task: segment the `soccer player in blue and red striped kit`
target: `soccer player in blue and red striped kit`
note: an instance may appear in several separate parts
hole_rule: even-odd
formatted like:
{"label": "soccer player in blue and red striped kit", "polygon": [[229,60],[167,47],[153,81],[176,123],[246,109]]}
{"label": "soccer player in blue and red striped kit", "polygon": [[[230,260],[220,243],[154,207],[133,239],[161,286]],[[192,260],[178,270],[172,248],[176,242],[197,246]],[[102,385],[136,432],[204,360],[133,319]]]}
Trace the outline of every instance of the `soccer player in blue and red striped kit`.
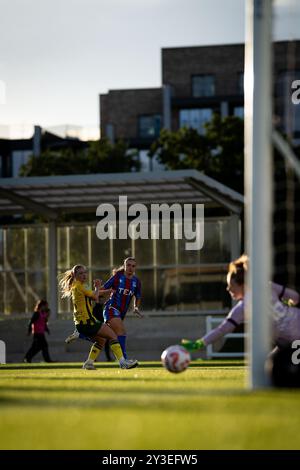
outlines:
{"label": "soccer player in blue and red striped kit", "polygon": [[126,350],[126,332],[123,321],[133,297],[134,301],[134,305],[133,312],[137,317],[142,318],[142,315],[139,310],[141,299],[141,281],[135,276],[136,262],[135,258],[131,257],[125,259],[122,266],[114,271],[113,276],[103,285],[103,289],[113,289],[110,297],[104,306],[103,314],[104,320],[114,331],[117,335],[125,358],[127,357]]}

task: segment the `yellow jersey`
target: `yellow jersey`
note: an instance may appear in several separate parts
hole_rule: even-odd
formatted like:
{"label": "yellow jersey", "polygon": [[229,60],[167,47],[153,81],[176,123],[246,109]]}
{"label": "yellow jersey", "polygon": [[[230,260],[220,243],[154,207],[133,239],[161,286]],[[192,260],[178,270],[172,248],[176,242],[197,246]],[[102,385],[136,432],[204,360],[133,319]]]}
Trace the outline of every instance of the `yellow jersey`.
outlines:
{"label": "yellow jersey", "polygon": [[71,288],[73,307],[73,313],[74,321],[76,325],[80,323],[83,324],[93,324],[97,321],[93,314],[92,301],[94,297],[94,292],[86,287],[84,284],[79,281],[75,281]]}

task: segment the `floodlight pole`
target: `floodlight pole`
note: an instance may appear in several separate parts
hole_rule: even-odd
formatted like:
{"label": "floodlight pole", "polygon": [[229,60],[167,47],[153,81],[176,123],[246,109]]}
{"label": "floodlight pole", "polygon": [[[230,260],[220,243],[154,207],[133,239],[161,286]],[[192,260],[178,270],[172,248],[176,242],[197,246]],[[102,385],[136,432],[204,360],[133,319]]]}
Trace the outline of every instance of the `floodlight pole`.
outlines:
{"label": "floodlight pole", "polygon": [[272,149],[271,144],[272,120],[272,0],[247,0],[246,16],[245,79],[245,174],[247,251],[250,257],[250,265],[247,281],[246,307],[249,320],[249,349],[250,365],[249,384],[250,388],[255,389],[269,386],[269,380],[264,371],[264,363],[271,346],[269,309],[271,297],[270,287],[272,254],[272,182],[271,169]]}

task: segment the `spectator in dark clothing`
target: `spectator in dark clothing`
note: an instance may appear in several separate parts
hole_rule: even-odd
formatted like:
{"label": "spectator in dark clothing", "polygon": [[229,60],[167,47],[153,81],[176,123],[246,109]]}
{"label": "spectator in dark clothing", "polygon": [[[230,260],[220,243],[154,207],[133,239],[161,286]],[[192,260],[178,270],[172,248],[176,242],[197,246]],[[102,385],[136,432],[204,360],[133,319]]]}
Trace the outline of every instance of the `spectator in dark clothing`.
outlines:
{"label": "spectator in dark clothing", "polygon": [[46,331],[49,335],[50,332],[47,324],[50,312],[47,300],[39,300],[34,308],[34,312],[28,324],[28,335],[33,334],[33,340],[32,344],[30,348],[27,352],[24,358],[24,363],[31,363],[34,356],[41,350],[45,362],[53,362],[50,357],[48,349],[48,344],[46,340],[45,333]]}

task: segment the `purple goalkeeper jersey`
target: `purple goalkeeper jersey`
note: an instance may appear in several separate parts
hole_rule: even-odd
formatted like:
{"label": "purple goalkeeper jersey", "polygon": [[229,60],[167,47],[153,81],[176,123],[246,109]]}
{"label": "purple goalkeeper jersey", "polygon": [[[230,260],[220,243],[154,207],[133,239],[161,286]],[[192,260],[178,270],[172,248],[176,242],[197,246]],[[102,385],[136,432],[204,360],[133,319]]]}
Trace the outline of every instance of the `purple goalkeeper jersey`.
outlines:
{"label": "purple goalkeeper jersey", "polygon": [[103,289],[109,289],[111,288],[115,291],[111,293],[109,300],[105,304],[104,309],[114,308],[120,312],[122,319],[125,316],[132,298],[134,295],[137,300],[141,297],[141,283],[139,279],[134,275],[131,279],[127,278],[124,272],[120,271],[114,275],[104,284]]}
{"label": "purple goalkeeper jersey", "polygon": [[212,330],[208,333],[202,338],[206,346],[215,342],[216,340],[225,335],[232,332],[236,327],[244,322],[244,300],[240,300],[232,309],[229,313],[226,318],[219,326]]}
{"label": "purple goalkeeper jersey", "polygon": [[271,304],[272,326],[272,334],[278,344],[292,343],[295,340],[300,338],[300,309],[296,307],[290,306],[280,301],[279,294],[279,288],[283,286],[275,285],[272,288],[272,300]]}
{"label": "purple goalkeeper jersey", "polygon": [[[270,307],[270,311],[272,323],[272,336],[274,341],[281,344],[288,343],[300,338],[300,309],[295,307],[291,307],[283,303],[280,299],[280,294],[282,290],[282,286],[272,283],[272,294]],[[221,337],[234,331],[235,327],[244,322],[245,303],[243,299],[236,304],[222,323],[217,327],[209,332],[202,338],[206,346],[207,345],[211,344]]]}

